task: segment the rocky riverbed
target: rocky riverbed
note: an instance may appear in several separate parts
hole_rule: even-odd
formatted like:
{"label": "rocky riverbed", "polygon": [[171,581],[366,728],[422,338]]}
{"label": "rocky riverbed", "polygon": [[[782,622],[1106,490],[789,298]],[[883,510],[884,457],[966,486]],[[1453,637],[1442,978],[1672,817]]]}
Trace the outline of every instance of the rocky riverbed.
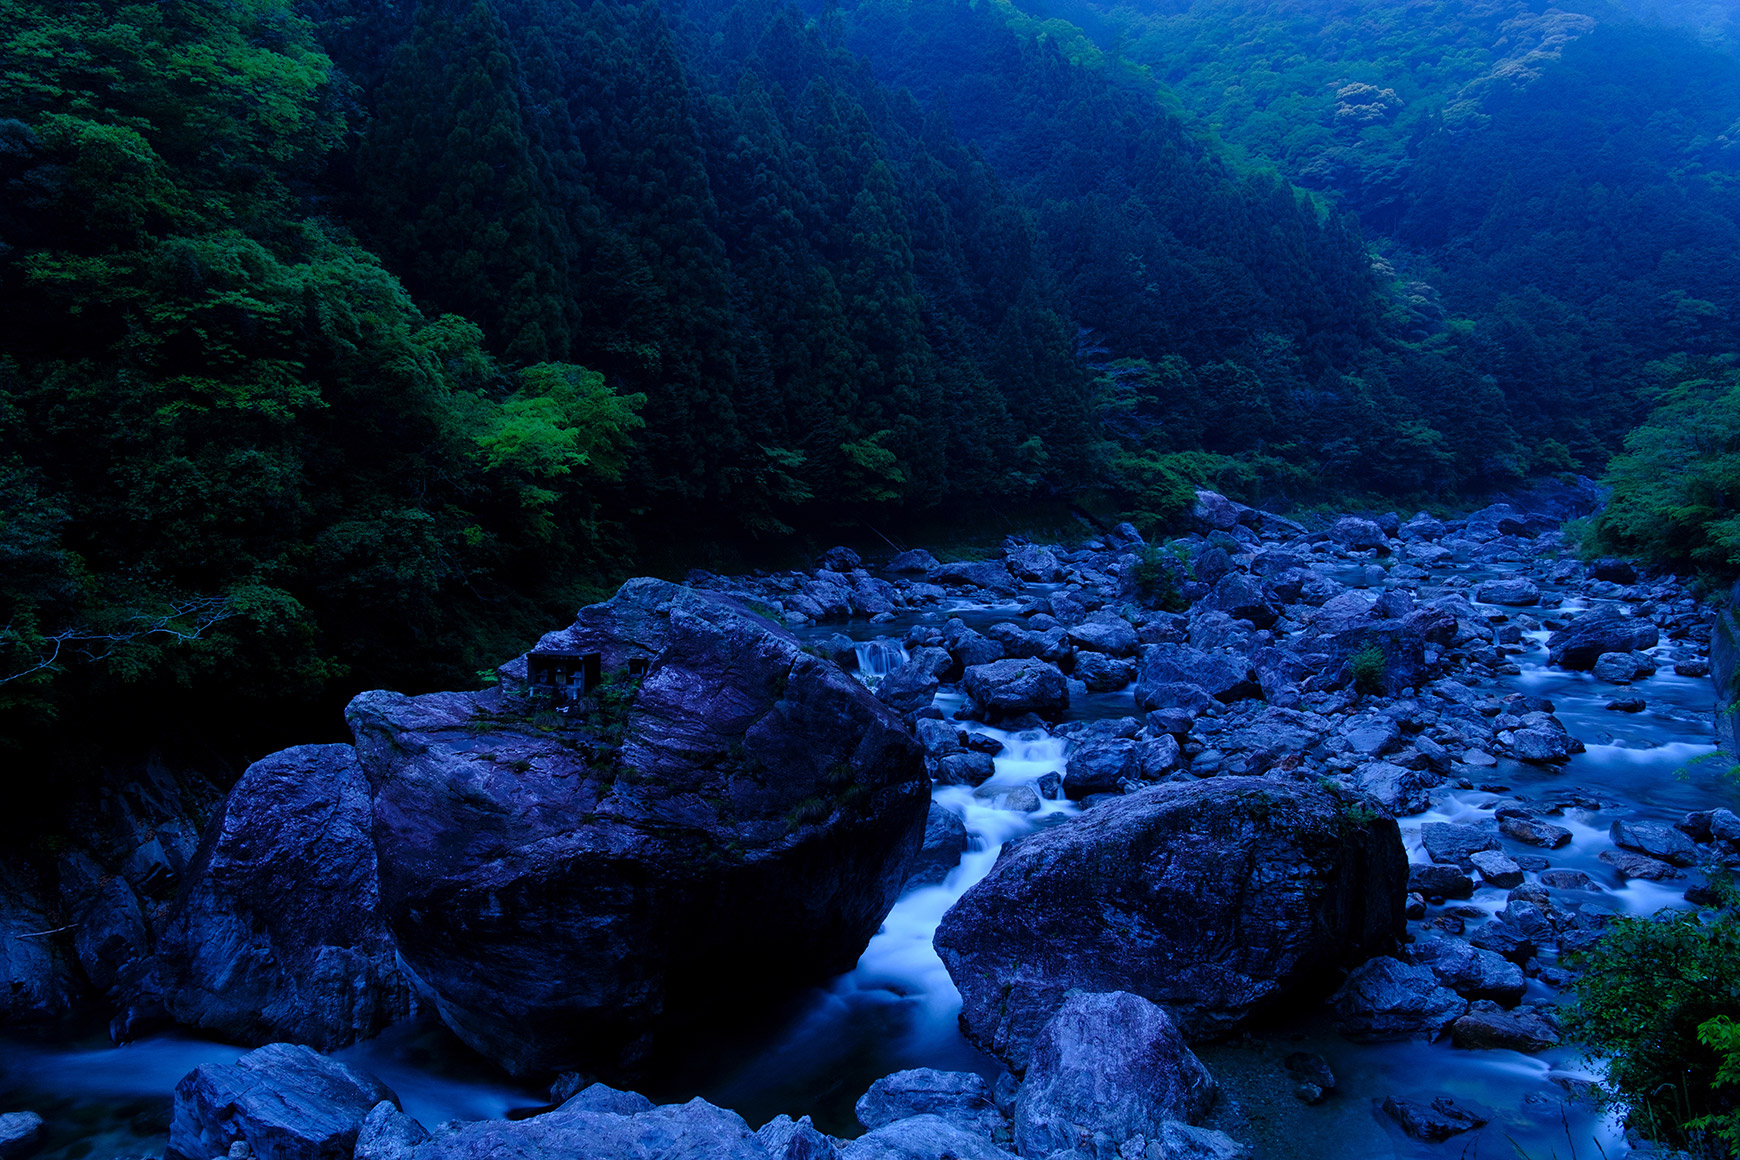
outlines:
{"label": "rocky riverbed", "polygon": [[[1593,497],[1564,489],[1453,519],[1345,516],[1314,529],[1201,492],[1191,535],[1149,546],[1128,525],[1068,547],[1010,540],[994,558],[949,564],[909,551],[874,567],[837,548],[806,572],[634,582],[538,649],[600,652],[619,680],[584,712],[557,714],[526,700],[523,657],[485,694],[363,695],[350,710],[357,745],[291,749],[250,767],[193,848],[184,820],[156,887],[127,872],[140,853],[118,838],[54,899],[16,870],[0,894],[13,1024],[102,996],[121,1039],[169,1021],[263,1049],[218,1051],[177,1085],[169,1154],[365,1157],[462,1155],[972,1157],[1412,1156],[1506,1141],[1626,1149],[1586,1103],[1590,1074],[1562,1039],[1554,1010],[1573,978],[1562,956],[1595,940],[1611,917],[1701,898],[1703,865],[1740,860],[1740,825],[1708,772],[1675,773],[1711,749],[1710,612],[1676,581],[1570,557],[1558,526]],[[522,1080],[491,1081],[520,1093],[457,1108],[383,1086],[372,1036],[417,1011]],[[28,1074],[59,1057],[21,1040],[0,1069],[0,1094],[21,1108],[44,1093]],[[82,1156],[51,1102],[29,1145]],[[718,1008],[739,1003],[763,1020],[755,1034],[718,1031]],[[567,1068],[547,1097],[526,1085]]]}

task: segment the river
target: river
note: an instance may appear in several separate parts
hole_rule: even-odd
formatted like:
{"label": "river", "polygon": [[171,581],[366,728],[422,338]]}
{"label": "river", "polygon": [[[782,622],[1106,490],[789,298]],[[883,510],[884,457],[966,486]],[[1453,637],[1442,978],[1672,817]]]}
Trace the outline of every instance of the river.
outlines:
{"label": "river", "polygon": [[[1259,1160],[1347,1160],[1458,1155],[1624,1156],[1624,1135],[1575,1095],[1597,1072],[1572,1046],[1535,1054],[1461,1051],[1442,1044],[1356,1045],[1337,1036],[1321,1009],[1249,1036],[1199,1050],[1228,1094],[1213,1124],[1255,1144]],[[1001,1069],[958,1031],[959,996],[930,943],[943,912],[990,869],[1003,843],[1079,812],[1074,803],[1047,800],[1035,814],[993,807],[996,791],[1031,784],[1064,765],[1067,741],[1038,732],[1019,734],[972,724],[1004,745],[986,788],[938,787],[933,797],[963,818],[973,845],[943,884],[911,891],[899,901],[853,971],[792,1001],[763,1026],[697,1046],[683,1069],[646,1088],[660,1101],[704,1096],[758,1124],[779,1113],[810,1116],[827,1132],[855,1134],[852,1103],[875,1078],[909,1066],[976,1071],[993,1079]],[[1574,835],[1570,846],[1552,853],[1553,867],[1585,870],[1601,887],[1583,905],[1636,915],[1679,903],[1683,885],[1630,882],[1598,860],[1612,819],[1623,816],[1675,822],[1688,810],[1730,803],[1730,787],[1702,757],[1713,752],[1711,681],[1661,673],[1626,688],[1650,706],[1636,715],[1604,709],[1615,688],[1587,675],[1547,670],[1543,634],[1533,634],[1506,687],[1553,700],[1557,714],[1588,747],[1559,772],[1502,760],[1475,788],[1442,795],[1430,812],[1400,820],[1411,857],[1420,860],[1419,827],[1429,821],[1479,821],[1505,796],[1576,799],[1560,820]],[[233,1060],[242,1048],[162,1035],[116,1048],[95,1029],[88,1036],[0,1039],[0,1110],[32,1108],[51,1122],[43,1160],[160,1155],[166,1138],[169,1094],[177,1080],[200,1062]],[[336,1055],[384,1080],[423,1123],[521,1114],[542,1104],[545,1096],[491,1069],[426,1016]],[[1493,1122],[1479,1133],[1431,1146],[1406,1137],[1375,1107],[1385,1096],[1445,1096],[1490,1110]],[[1318,1107],[1296,1101],[1279,1059],[1302,1049],[1327,1058],[1340,1081],[1336,1094]],[[857,639],[860,674],[871,683],[905,657],[898,643],[912,617],[889,624],[844,626]],[[1072,715],[1100,718],[1134,713],[1133,697],[1126,691],[1077,699]],[[958,603],[947,612],[980,627],[1011,618],[1017,606]],[[1504,891],[1482,885],[1470,905],[1488,914],[1505,904]],[[1539,980],[1530,980],[1530,995],[1551,995]],[[1512,853],[1538,852],[1504,841]]]}

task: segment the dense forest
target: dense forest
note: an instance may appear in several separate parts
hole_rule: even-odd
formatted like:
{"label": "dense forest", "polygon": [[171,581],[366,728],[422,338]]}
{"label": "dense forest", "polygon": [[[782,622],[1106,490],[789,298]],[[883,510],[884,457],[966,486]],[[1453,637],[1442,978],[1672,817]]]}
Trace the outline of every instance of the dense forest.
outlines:
{"label": "dense forest", "polygon": [[1199,483],[1272,504],[1353,497],[1394,506],[1453,501],[1556,471],[1615,472],[1609,542],[1668,562],[1731,570],[1740,258],[1740,74],[1728,26],[1689,3],[1703,35],[1617,23],[1618,14],[1440,2],[1437,20],[1348,0],[1251,6],[1222,0],[1144,8],[986,0],[873,0],[805,12],[780,2],[210,0],[0,3],[0,738],[73,769],[91,762],[89,721],[137,746],[180,740],[232,757],[336,730],[334,707],[359,688],[464,685],[629,570],[679,546],[806,539],[1040,499],[1088,502],[1162,531]]}

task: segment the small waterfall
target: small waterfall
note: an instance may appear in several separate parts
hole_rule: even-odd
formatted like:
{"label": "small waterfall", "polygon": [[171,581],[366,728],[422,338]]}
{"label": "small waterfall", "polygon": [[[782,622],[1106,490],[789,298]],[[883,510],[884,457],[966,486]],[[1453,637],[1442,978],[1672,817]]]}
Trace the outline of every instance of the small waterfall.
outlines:
{"label": "small waterfall", "polygon": [[1067,815],[1079,814],[1079,807],[1067,800],[1043,801],[1040,810],[1031,814],[993,807],[985,791],[1037,785],[1040,776],[1064,770],[1066,741],[1040,732],[1015,733],[978,725],[973,731],[999,740],[1005,748],[994,759],[994,774],[978,790],[968,786],[935,787],[932,800],[962,817],[972,846],[942,884],[913,890],[899,900],[853,970],[838,985],[845,994],[882,991],[896,995],[914,1006],[905,1051],[917,1057],[961,1036],[956,1021],[962,1007],[959,994],[931,943],[944,912],[991,870],[1004,843]]}
{"label": "small waterfall", "polygon": [[855,642],[854,646],[857,659],[858,672],[865,683],[873,686],[886,676],[906,663],[910,659],[907,650],[900,642],[886,638],[878,638],[872,640]]}

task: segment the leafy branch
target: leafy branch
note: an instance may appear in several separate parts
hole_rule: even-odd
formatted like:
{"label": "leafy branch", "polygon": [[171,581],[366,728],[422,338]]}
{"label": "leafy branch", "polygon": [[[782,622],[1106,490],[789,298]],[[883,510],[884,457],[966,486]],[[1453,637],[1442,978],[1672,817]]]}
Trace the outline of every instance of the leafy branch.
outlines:
{"label": "leafy branch", "polygon": [[[0,674],[0,686],[58,668],[64,654],[74,654],[86,663],[97,663],[112,656],[123,646],[151,638],[166,638],[173,641],[190,641],[198,639],[216,625],[238,614],[228,597],[208,596],[190,599],[173,605],[166,613],[135,612],[125,617],[113,631],[99,631],[86,626],[75,626],[51,635],[33,637],[33,645],[39,655],[34,663],[16,671]],[[0,629],[0,643],[22,643],[25,637],[12,623]]]}

